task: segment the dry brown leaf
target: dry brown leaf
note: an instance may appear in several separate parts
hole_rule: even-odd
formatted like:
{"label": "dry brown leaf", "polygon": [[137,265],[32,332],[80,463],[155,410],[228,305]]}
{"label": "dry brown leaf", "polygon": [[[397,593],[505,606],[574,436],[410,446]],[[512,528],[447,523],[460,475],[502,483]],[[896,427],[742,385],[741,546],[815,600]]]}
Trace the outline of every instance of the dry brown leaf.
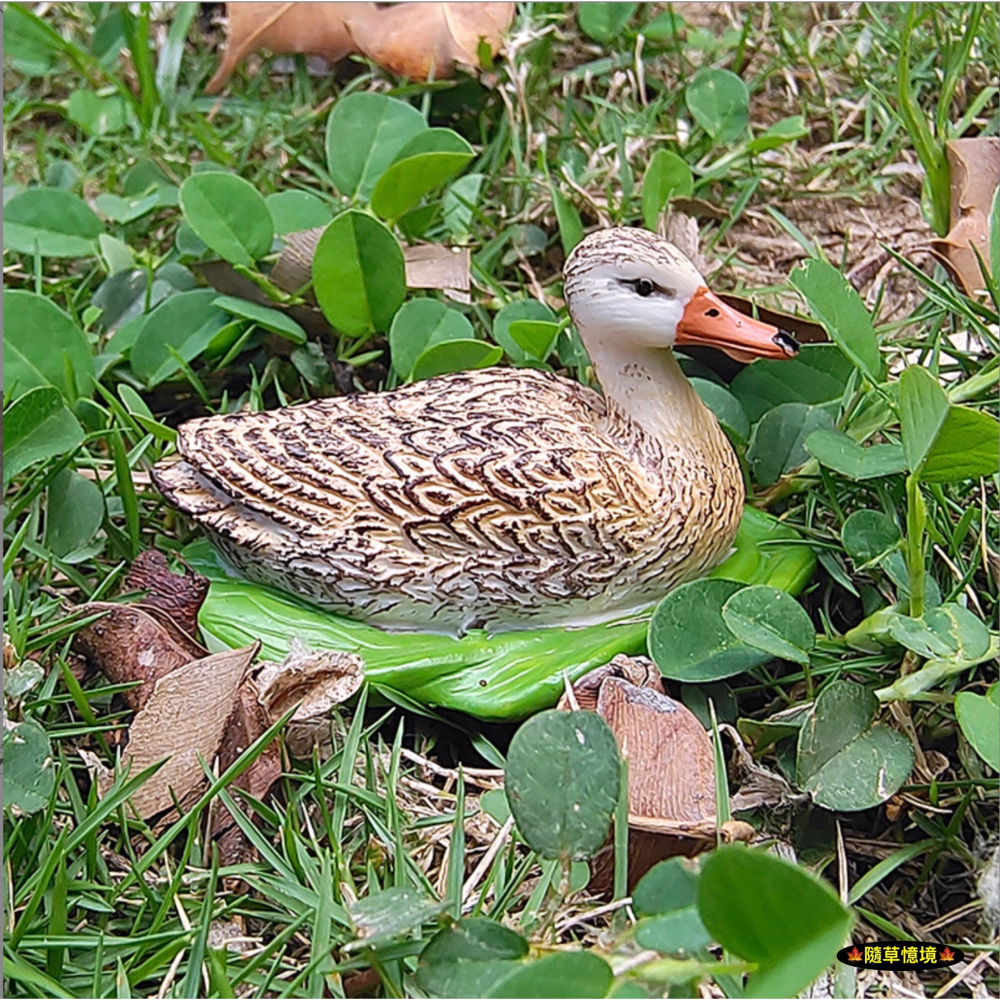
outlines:
{"label": "dry brown leaf", "polygon": [[251,52],[264,48],[274,53],[295,53],[321,55],[331,63],[357,51],[392,72],[420,80],[450,76],[456,64],[475,68],[479,63],[479,45],[485,43],[493,54],[498,51],[503,34],[513,15],[514,3],[402,3],[389,6],[375,3],[226,3],[228,24],[226,48],[215,74],[205,88],[210,95],[221,91],[241,59]]}
{"label": "dry brown leaf", "polygon": [[211,765],[219,754],[241,683],[259,648],[259,643],[237,650],[228,650],[189,662],[156,681],[152,695],[131,724],[128,751],[132,775],[168,757],[167,762],[130,799],[139,816],[150,817],[171,807],[175,799],[180,802],[204,782],[205,775],[198,756]]}
{"label": "dry brown leaf", "polygon": [[[224,772],[247,747],[266,731],[270,723],[265,710],[258,700],[249,678],[239,685],[231,715],[227,721],[218,752],[219,769]],[[277,741],[271,741],[233,785],[234,799],[243,806],[239,791],[246,792],[255,799],[263,800],[273,783],[280,777],[282,770],[280,747]],[[211,834],[218,842],[220,863],[228,866],[256,860],[256,851],[229,810],[225,808],[214,815]],[[241,884],[230,886],[229,891],[244,892],[247,888]]]}
{"label": "dry brown leaf", "polygon": [[94,602],[77,608],[78,613],[87,616],[103,612],[103,617],[77,632],[73,641],[74,649],[82,653],[113,683],[143,682],[139,686],[124,693],[124,698],[132,708],[141,710],[150,698],[156,681],[193,660],[205,657],[208,651],[180,629],[161,610],[140,604],[126,605],[104,602]]}
{"label": "dry brown leaf", "polygon": [[227,43],[217,70],[205,88],[206,93],[215,94],[223,88],[238,64],[248,54],[259,49],[266,49],[276,54],[313,54],[322,56],[332,63],[357,50],[344,22],[348,17],[371,14],[377,6],[373,3],[317,3],[307,2],[261,3],[226,3],[227,29]]}
{"label": "dry brown leaf", "polygon": [[[629,768],[629,881],[632,886],[658,861],[677,855],[692,856],[715,844],[717,833],[714,758],[710,737],[699,721],[685,706],[664,694],[658,669],[648,658],[619,655],[606,665],[588,673],[574,684],[573,693],[581,708],[598,712],[610,725]],[[613,850],[610,843],[594,858],[592,887],[596,893],[610,889],[613,876]],[[753,830],[744,823],[726,823],[722,839],[748,839]],[[558,707],[569,707],[565,695]]]}
{"label": "dry brown leaf", "polygon": [[398,75],[417,80],[440,79],[452,75],[456,64],[471,68],[479,66],[479,45],[484,42],[494,54],[499,48],[503,34],[513,15],[514,3],[478,3],[402,3],[362,15],[353,14],[345,18],[348,31],[362,53],[384,68]]}
{"label": "dry brown leaf", "polygon": [[935,251],[942,256],[954,279],[969,296],[985,287],[976,249],[988,267],[990,261],[989,242],[989,220],[994,196],[1000,183],[1000,137],[980,137],[947,142],[945,148],[951,174],[950,230],[944,237],[930,243]]}
{"label": "dry brown leaf", "polygon": [[252,682],[271,722],[298,703],[285,734],[289,751],[296,756],[309,756],[318,736],[322,737],[330,711],[333,707],[346,701],[356,693],[364,681],[363,659],[356,654],[329,650],[310,650],[293,637],[289,655],[280,663],[265,660]]}
{"label": "dry brown leaf", "polygon": [[209,580],[184,565],[180,573],[176,573],[171,570],[164,554],[156,549],[147,549],[140,553],[132,563],[124,585],[125,591],[148,591],[141,601],[142,607],[159,609],[182,631],[193,638],[197,632],[197,616],[208,592]]}

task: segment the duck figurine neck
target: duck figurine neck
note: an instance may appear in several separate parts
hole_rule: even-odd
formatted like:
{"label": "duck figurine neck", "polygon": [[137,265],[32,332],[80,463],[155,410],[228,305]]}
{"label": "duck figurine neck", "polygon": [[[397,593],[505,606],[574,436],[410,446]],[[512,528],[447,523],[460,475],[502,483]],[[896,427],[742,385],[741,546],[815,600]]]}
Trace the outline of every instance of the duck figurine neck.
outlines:
{"label": "duck figurine neck", "polygon": [[692,264],[671,243],[640,229],[609,229],[587,236],[569,256],[564,273],[567,304],[604,394],[554,374],[526,369],[493,368],[442,376],[389,392],[325,399],[267,412],[220,415],[189,421],[178,430],[178,455],[155,466],[153,480],[172,503],[202,526],[232,565],[249,578],[304,596],[337,612],[388,628],[459,632],[478,627],[498,631],[549,625],[581,626],[619,618],[648,607],[675,585],[700,575],[726,557],[738,526],[745,494],[739,463],[717,421],[682,374],[671,348],[706,343],[740,356],[789,357],[798,349],[788,334],[735,312],[711,293]]}

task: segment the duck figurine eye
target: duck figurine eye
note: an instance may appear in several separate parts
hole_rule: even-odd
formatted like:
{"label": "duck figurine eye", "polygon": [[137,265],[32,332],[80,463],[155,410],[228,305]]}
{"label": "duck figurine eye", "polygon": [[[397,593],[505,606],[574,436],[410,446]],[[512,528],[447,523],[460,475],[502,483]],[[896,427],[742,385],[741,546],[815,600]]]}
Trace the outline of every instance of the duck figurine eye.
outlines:
{"label": "duck figurine eye", "polygon": [[250,579],[296,593],[345,615],[388,628],[460,633],[475,626],[497,631],[553,625],[580,626],[609,621],[649,608],[673,586],[706,573],[727,555],[741,517],[744,494],[743,474],[726,436],[685,378],[669,348],[690,343],[712,345],[742,356],[791,357],[798,347],[788,334],[733,310],[712,294],[693,265],[672,244],[644,230],[618,228],[593,233],[577,245],[565,264],[564,295],[603,392],[551,372],[499,367],[444,375],[388,392],[363,393],[264,412],[217,415],[189,421],[178,430],[178,455],[156,464],[152,478],[166,497],[207,531],[226,559]]}

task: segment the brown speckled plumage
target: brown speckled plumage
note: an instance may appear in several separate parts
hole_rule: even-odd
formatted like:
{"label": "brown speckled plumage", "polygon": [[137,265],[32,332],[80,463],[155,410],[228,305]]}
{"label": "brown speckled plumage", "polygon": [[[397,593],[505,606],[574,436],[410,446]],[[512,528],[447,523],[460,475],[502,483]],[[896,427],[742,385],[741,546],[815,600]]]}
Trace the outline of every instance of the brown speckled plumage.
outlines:
{"label": "brown speckled plumage", "polygon": [[[475,626],[499,630],[560,623],[588,625],[649,606],[677,583],[698,576],[725,556],[735,534],[744,498],[742,476],[728,441],[678,371],[676,384],[691,433],[669,433],[630,410],[632,383],[645,392],[646,365],[620,365],[621,392],[601,394],[565,378],[533,370],[496,368],[444,376],[389,392],[328,399],[273,411],[216,416],[190,421],[179,430],[178,456],[155,467],[154,480],[170,501],[204,527],[229,560],[251,579],[302,594],[339,612],[389,627],[461,631]],[[659,352],[668,358],[667,377],[677,370],[669,351]]]}

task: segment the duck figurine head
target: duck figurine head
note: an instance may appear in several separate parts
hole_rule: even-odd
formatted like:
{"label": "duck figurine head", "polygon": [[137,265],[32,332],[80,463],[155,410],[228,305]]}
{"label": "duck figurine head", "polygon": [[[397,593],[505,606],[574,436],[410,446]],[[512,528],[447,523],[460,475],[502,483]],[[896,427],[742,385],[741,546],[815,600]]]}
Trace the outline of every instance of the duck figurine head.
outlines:
{"label": "duck figurine head", "polygon": [[713,293],[689,259],[671,243],[648,231],[630,228],[615,228],[593,232],[574,249],[566,263],[564,289],[569,311],[588,348],[593,344],[610,347],[609,339],[632,349],[660,349],[688,346],[719,347],[739,361],[749,361],[755,357],[782,358],[795,356],[799,347],[790,335],[769,324],[750,318],[729,306]]}

